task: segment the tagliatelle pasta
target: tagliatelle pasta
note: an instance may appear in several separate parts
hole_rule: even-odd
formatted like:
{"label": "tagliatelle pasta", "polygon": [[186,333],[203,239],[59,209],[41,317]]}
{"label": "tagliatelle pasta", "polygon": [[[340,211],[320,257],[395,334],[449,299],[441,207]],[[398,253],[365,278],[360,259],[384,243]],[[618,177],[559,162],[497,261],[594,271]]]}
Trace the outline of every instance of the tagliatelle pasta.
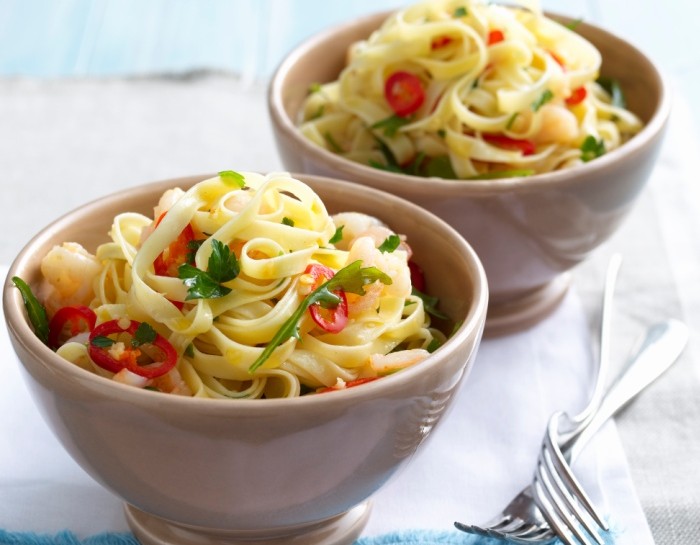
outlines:
{"label": "tagliatelle pasta", "polygon": [[506,6],[480,0],[429,0],[396,12],[366,40],[355,43],[348,52],[347,64],[336,81],[314,86],[301,110],[300,130],[309,140],[348,159],[380,168],[414,175],[466,179],[483,179],[536,174],[574,166],[597,157],[621,145],[640,130],[643,123],[626,108],[618,83],[600,78],[601,55],[593,45],[573,30],[544,16],[537,1],[519,1]]}
{"label": "tagliatelle pasta", "polygon": [[94,255],[73,242],[52,249],[42,261],[44,303],[51,321],[51,340],[59,355],[93,372],[135,386],[200,397],[221,398],[291,397],[326,389],[338,389],[378,378],[421,361],[446,338],[430,325],[423,294],[412,289],[409,244],[376,219],[356,212],[330,216],[320,198],[310,187],[284,173],[266,175],[225,171],[186,190],[169,189],[154,209],[153,218],[127,211],[114,218],[109,241],[98,247]]}

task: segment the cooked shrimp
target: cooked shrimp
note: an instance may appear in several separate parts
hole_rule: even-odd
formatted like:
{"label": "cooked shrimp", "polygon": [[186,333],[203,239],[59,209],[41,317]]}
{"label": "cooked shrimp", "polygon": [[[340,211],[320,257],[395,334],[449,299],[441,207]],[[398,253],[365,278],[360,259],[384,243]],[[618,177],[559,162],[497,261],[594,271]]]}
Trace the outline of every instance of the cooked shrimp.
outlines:
{"label": "cooked shrimp", "polygon": [[539,110],[540,124],[539,130],[533,136],[533,140],[538,143],[569,143],[573,141],[577,138],[579,133],[578,122],[576,116],[566,108],[562,106],[554,104],[546,104]]}
{"label": "cooked shrimp", "polygon": [[[352,212],[346,212],[334,215],[332,219],[337,227],[343,227],[342,238],[335,246],[339,249],[348,250],[358,238],[365,236],[372,238],[374,242],[375,247],[379,247],[388,237],[397,234],[390,229],[382,222],[376,218],[362,213]],[[405,236],[399,235],[401,242],[399,248],[406,251],[410,260],[411,255],[411,250],[405,240]]]}
{"label": "cooked shrimp", "polygon": [[370,356],[370,364],[375,371],[380,374],[385,374],[388,372],[396,371],[413,365],[427,358],[430,353],[424,349],[411,349],[409,350],[404,350],[387,354],[374,354]]}
{"label": "cooked shrimp", "polygon": [[181,188],[173,188],[165,191],[159,200],[158,204],[154,208],[154,218],[156,219],[160,217],[163,213],[168,211],[185,193]]}
{"label": "cooked shrimp", "polygon": [[71,305],[88,305],[94,297],[93,285],[94,281],[101,271],[101,265],[98,259],[79,244],[68,242],[58,246],[54,246],[41,261],[41,271],[46,283],[44,288],[45,292],[45,304],[50,315],[54,313],[60,307]]}
{"label": "cooked shrimp", "polygon": [[376,248],[374,238],[362,236],[356,239],[349,251],[347,263],[359,260],[363,261],[363,266],[367,267],[374,266],[386,273],[392,280],[392,284],[384,286],[383,290],[385,294],[392,296],[403,297],[407,297],[411,292],[411,288],[410,271],[407,265],[406,252],[400,250],[384,253]]}

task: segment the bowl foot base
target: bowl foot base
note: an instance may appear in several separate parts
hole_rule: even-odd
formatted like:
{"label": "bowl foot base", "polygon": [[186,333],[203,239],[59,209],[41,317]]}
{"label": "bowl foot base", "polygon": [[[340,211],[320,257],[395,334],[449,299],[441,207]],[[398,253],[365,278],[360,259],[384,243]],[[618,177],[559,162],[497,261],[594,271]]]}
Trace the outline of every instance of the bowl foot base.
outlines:
{"label": "bowl foot base", "polygon": [[263,530],[255,531],[237,531],[180,525],[145,512],[129,504],[125,504],[125,515],[128,523],[135,536],[142,545],[299,545],[349,545],[357,539],[367,523],[371,509],[371,503],[367,501],[340,515],[324,521],[281,529],[277,528],[269,532]]}
{"label": "bowl foot base", "polygon": [[484,333],[484,337],[496,337],[506,335],[527,329],[540,322],[552,313],[562,302],[571,284],[571,277],[570,273],[564,273],[545,285],[518,298],[504,301],[500,303],[489,303]]}

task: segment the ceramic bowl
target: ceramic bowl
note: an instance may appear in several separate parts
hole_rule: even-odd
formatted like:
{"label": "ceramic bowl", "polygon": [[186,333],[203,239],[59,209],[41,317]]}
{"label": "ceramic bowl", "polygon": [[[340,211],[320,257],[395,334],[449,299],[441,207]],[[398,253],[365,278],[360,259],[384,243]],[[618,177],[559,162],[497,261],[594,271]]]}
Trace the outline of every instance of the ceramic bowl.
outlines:
{"label": "ceramic bowl", "polygon": [[[655,64],[634,46],[606,31],[586,23],[578,23],[576,30],[594,44],[603,55],[602,75],[617,79],[624,90],[628,107],[646,123],[644,129],[623,146],[597,159],[571,169],[523,178],[458,182],[453,180],[427,179],[380,170],[345,159],[316,145],[302,136],[296,125],[299,110],[311,84],[336,80],[344,65],[348,46],[358,40],[367,38],[389,15],[385,12],[348,22],[315,35],[292,51],[281,63],[271,79],[268,91],[268,107],[279,153],[285,167],[291,170],[336,177],[393,193],[416,203],[446,220],[468,240],[482,260],[489,282],[490,298],[486,334],[501,334],[528,327],[549,314],[560,302],[569,285],[569,271],[612,235],[632,208],[650,175],[662,141],[670,109],[669,90]],[[565,23],[572,21],[564,16],[549,15]]]}
{"label": "ceramic bowl", "polygon": [[[7,280],[2,298],[7,326],[33,399],[59,441],[88,474],[124,500],[127,521],[142,544],[184,543],[193,544],[256,539],[261,543],[351,543],[360,533],[370,513],[370,497],[409,460],[438,424],[472,366],[484,326],[487,304],[487,286],[484,271],[475,253],[457,232],[440,219],[403,199],[341,181],[306,175],[296,175],[317,191],[331,213],[351,209],[383,218],[398,232],[407,234],[417,262],[424,268],[430,293],[440,297],[442,309],[460,326],[447,342],[420,364],[378,381],[330,394],[273,400],[213,400],[164,395],[115,383],[86,371],[60,358],[38,340],[29,325],[19,291]],[[149,213],[165,189],[177,186],[185,189],[208,176],[197,176],[153,183],[100,199],[65,215],[33,238],[14,261],[7,277],[19,276],[33,286],[40,280],[39,261],[53,245],[75,240],[91,250],[106,239],[114,215],[122,211]]]}

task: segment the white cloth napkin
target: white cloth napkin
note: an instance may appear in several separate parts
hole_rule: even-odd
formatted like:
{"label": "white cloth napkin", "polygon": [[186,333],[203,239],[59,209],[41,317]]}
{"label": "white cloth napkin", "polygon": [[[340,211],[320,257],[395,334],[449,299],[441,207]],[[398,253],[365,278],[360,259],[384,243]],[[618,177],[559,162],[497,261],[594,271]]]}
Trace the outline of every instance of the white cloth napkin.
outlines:
{"label": "white cloth napkin", "polygon": [[[454,521],[480,524],[493,516],[530,480],[548,415],[559,409],[575,412],[585,404],[596,368],[586,318],[577,295],[571,292],[554,315],[531,330],[506,337],[483,341],[474,367],[451,410],[417,457],[373,497],[373,512],[363,535],[373,536],[404,529],[452,530]],[[68,529],[82,538],[103,532],[128,532],[120,500],[93,481],[64,451],[44,423],[29,396],[2,317],[0,340],[4,366],[0,391],[0,528],[12,532],[54,533]],[[616,545],[645,545],[654,543],[631,482],[614,423],[605,426],[573,467],[597,505],[607,514],[614,530]],[[7,276],[7,267],[0,267],[0,279]]]}

